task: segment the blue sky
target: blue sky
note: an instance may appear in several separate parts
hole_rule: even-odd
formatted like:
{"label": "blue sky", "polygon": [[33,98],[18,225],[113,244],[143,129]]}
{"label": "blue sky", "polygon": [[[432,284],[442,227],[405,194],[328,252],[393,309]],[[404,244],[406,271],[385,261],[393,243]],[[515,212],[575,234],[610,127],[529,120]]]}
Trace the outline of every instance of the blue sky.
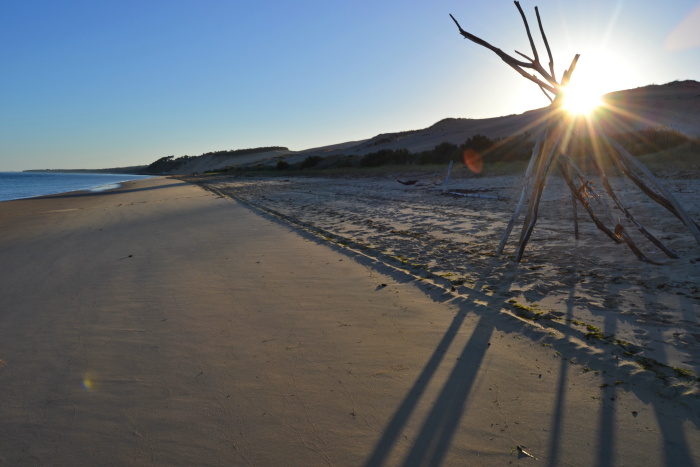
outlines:
{"label": "blue sky", "polygon": [[[368,138],[380,133],[424,128],[446,117],[482,118],[518,113],[549,104],[539,89],[509,68],[490,52],[460,37],[448,14],[452,13],[464,28],[508,52],[530,52],[519,14],[511,1],[426,0],[421,2],[362,0],[335,2],[312,0],[200,1],[158,0],[121,1],[26,0],[2,3],[0,11],[0,171],[40,168],[100,168],[146,164],[164,156],[198,155],[208,151],[278,145],[297,150]],[[534,6],[538,5],[556,61],[558,75],[577,52],[582,54],[574,79],[589,82],[604,92],[682,79],[700,79],[700,1],[524,0],[520,2],[536,31]]]}

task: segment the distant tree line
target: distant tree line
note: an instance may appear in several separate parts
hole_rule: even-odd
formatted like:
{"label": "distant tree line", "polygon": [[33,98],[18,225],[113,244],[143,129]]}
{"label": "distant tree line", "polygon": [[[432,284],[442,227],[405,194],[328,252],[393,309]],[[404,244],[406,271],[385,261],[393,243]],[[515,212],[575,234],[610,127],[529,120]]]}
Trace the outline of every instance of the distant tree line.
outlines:
{"label": "distant tree line", "polygon": [[632,154],[636,156],[653,153],[675,148],[689,141],[689,138],[684,134],[675,130],[659,127],[655,127],[638,131],[634,131],[613,135],[613,138],[622,145]]}
{"label": "distant tree line", "polygon": [[264,147],[233,150],[224,150],[205,153],[199,156],[189,156],[187,155],[176,158],[172,156],[163,157],[152,163],[146,169],[146,173],[155,174],[165,173],[177,170],[188,162],[199,157],[208,156],[212,156],[216,158],[227,158],[266,152],[279,150],[288,151],[287,147],[271,146],[269,147]]}
{"label": "distant tree line", "polygon": [[[684,134],[672,129],[656,127],[642,130],[616,133],[609,135],[635,157],[670,150],[689,142],[689,138]],[[600,140],[583,133],[578,135],[570,141],[569,154],[577,162],[585,159],[587,155],[596,154],[602,156],[610,154],[614,151]],[[608,160],[604,156],[601,160]]]}
{"label": "distant tree line", "polygon": [[[253,170],[303,170],[312,168],[323,169],[346,167],[376,167],[390,165],[436,165],[466,161],[465,153],[477,153],[484,163],[504,163],[529,160],[534,144],[529,131],[516,136],[493,139],[478,133],[459,145],[448,142],[444,142],[429,150],[411,153],[408,149],[383,149],[371,152],[361,156],[341,155],[322,157],[315,155],[309,156],[300,162],[291,164],[282,159],[278,161],[276,166],[256,165]],[[643,130],[616,134],[614,138],[629,151],[636,156],[672,149],[689,141],[688,137],[674,130],[663,128],[651,128]],[[592,155],[593,151],[604,152],[610,149],[595,144],[585,131],[573,137],[569,147],[570,155],[575,158],[581,157],[585,154]]]}
{"label": "distant tree line", "polygon": [[[533,139],[528,131],[518,135],[504,138],[492,138],[476,133],[460,145],[444,141],[430,150],[411,152],[407,149],[382,149],[359,156],[343,154],[323,157],[316,155],[311,155],[296,163],[289,163],[282,158],[273,166],[262,163],[247,169],[231,166],[214,171],[221,173],[250,170],[276,170],[280,171],[353,167],[364,167],[369,168],[390,165],[439,165],[454,162],[467,162],[465,154],[477,154],[482,163],[505,163],[529,160],[534,144]],[[611,136],[633,154],[638,156],[672,149],[688,142],[689,138],[677,131],[665,128],[651,128],[643,130],[620,133]],[[576,159],[591,154],[596,151],[604,153],[611,149],[602,147],[583,131],[574,136],[569,147],[570,156]],[[162,158],[148,166],[146,173],[164,173],[176,170],[190,160],[200,156],[185,156],[175,159],[173,155]],[[208,152],[201,156],[228,157],[278,150],[289,150],[284,147],[264,147],[262,148]]]}
{"label": "distant tree line", "polygon": [[412,153],[405,149],[396,149],[398,150],[385,149],[366,154],[359,160],[359,167],[375,167],[385,165],[403,165],[407,164],[412,165],[445,164],[451,161],[458,162],[463,160],[465,151],[472,150],[481,153],[488,151],[499,142],[481,134],[477,134],[467,139],[463,144],[459,145],[448,142],[444,142],[430,150]]}
{"label": "distant tree line", "polygon": [[227,158],[236,156],[240,156],[254,154],[263,152],[278,151],[289,151],[288,147],[274,146],[264,147],[232,150],[226,150],[216,151],[204,153],[200,156],[211,156],[223,158]]}
{"label": "distant tree line", "polygon": [[169,156],[163,157],[152,163],[147,167],[146,172],[153,174],[157,174],[170,172],[178,169],[186,163],[191,160],[197,156],[186,156],[188,155],[177,158],[177,159],[173,156]]}
{"label": "distant tree line", "polygon": [[[493,139],[477,133],[460,145],[444,142],[430,150],[412,153],[405,149],[384,149],[366,154],[360,158],[357,165],[361,167],[376,167],[386,165],[415,165],[444,164],[464,161],[466,151],[477,152],[484,162],[509,162],[529,160],[534,143],[527,132],[514,137]],[[690,138],[675,130],[664,128],[650,128],[648,129],[615,134],[613,137],[632,154],[638,156],[672,149],[688,142]],[[570,152],[573,157],[580,157],[586,154],[610,150],[595,144],[587,133],[575,135],[570,144]]]}

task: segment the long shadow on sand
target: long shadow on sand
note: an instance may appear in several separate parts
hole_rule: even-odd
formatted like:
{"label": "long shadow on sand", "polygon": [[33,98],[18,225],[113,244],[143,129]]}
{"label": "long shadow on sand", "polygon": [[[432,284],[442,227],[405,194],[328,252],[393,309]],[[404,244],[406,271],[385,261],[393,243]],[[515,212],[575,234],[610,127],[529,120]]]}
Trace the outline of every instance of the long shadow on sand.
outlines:
{"label": "long shadow on sand", "polygon": [[[545,340],[561,357],[552,410],[552,417],[547,430],[550,434],[547,453],[541,453],[542,460],[553,466],[561,461],[569,375],[572,363],[569,358],[575,350],[577,364],[600,371],[604,381],[599,394],[602,400],[597,435],[598,445],[595,454],[597,465],[614,465],[617,442],[615,435],[616,380],[624,378],[626,391],[631,392],[655,413],[663,451],[664,465],[696,465],[687,438],[686,428],[689,422],[696,430],[700,425],[696,396],[691,395],[677,401],[691,405],[691,410],[668,413],[670,390],[651,372],[640,372],[631,365],[619,366],[617,353],[622,358],[621,349],[607,345],[605,352],[577,348],[573,340],[586,341],[585,331],[572,327],[565,320],[551,321],[541,328],[503,312],[508,306],[506,298],[477,292],[484,284],[475,284],[468,292],[450,293],[449,284],[437,284],[426,281],[416,282],[416,276],[399,265],[387,263],[387,258],[377,252],[348,248],[348,243],[329,243],[327,232],[299,222],[292,218],[239,198],[234,198],[250,209],[271,219],[297,229],[299,233],[392,277],[400,283],[412,282],[437,302],[450,302],[459,306],[459,311],[448,328],[414,383],[398,406],[366,462],[365,467],[384,466],[422,400],[422,396],[442,365],[446,351],[456,340],[467,316],[476,316],[478,320],[429,413],[402,462],[403,466],[424,465],[438,466],[442,464],[464,415],[465,406],[472,390],[494,331],[520,335],[538,342]],[[515,268],[501,277],[501,284],[511,284],[517,275]],[[605,334],[615,334],[616,319],[610,317],[605,326]],[[560,331],[564,338],[548,339],[547,327]],[[573,297],[578,289],[573,284],[567,292]],[[569,305],[567,312],[569,318],[573,311]],[[222,195],[218,190],[210,190],[217,194]]]}
{"label": "long shadow on sand", "polygon": [[[423,465],[437,466],[441,464],[449,449],[450,444],[463,415],[464,407],[477,375],[494,329],[494,325],[479,322],[469,340],[461,352],[459,359],[449,376],[407,456],[404,461],[404,466]],[[420,376],[403,401],[385,430],[384,435],[376,446],[365,466],[370,467],[383,465],[395,444],[408,420],[421,399],[421,395],[440,364],[444,350],[452,341],[467,314],[462,310],[455,319]]]}
{"label": "long shadow on sand", "polygon": [[[537,340],[542,338],[541,332],[529,329],[527,324],[514,319],[504,319],[491,315],[495,307],[502,307],[506,304],[496,296],[477,296],[464,298],[457,314],[417,379],[396,410],[365,464],[366,467],[383,466],[400,439],[418,405],[425,390],[437,372],[447,348],[454,342],[467,316],[475,314],[479,317],[466,344],[401,465],[405,467],[423,465],[437,466],[442,464],[464,415],[465,405],[472,390],[494,331],[510,334],[516,333]],[[687,438],[685,422],[688,421],[697,428],[700,423],[695,409],[670,415],[664,409],[669,401],[662,396],[648,390],[648,385],[659,383],[643,376],[635,376],[610,364],[610,358],[604,354],[592,352],[587,355],[577,354],[578,364],[586,367],[601,368],[604,382],[599,390],[601,403],[597,437],[596,465],[607,466],[616,465],[616,430],[615,423],[617,387],[616,382],[620,377],[633,382],[625,388],[654,410],[661,439],[663,466],[696,466]],[[564,442],[563,436],[566,418],[568,380],[572,370],[572,361],[567,357],[575,344],[571,342],[573,338],[582,339],[581,333],[569,327],[558,327],[566,336],[550,344],[561,356],[553,400],[552,413],[548,428],[549,436],[547,453],[538,453],[549,466],[561,465]],[[435,301],[442,302],[450,300],[445,291],[420,284],[421,288]],[[614,334],[616,320],[612,317],[605,331]],[[474,303],[474,298],[488,302],[487,307]],[[384,264],[374,264],[375,268],[387,273]],[[565,317],[571,318],[573,311],[569,305]],[[571,294],[575,294],[576,287],[572,287]],[[400,275],[392,274],[398,280]]]}
{"label": "long shadow on sand", "polygon": [[[477,377],[493,334],[497,327],[494,321],[482,315],[473,327],[470,336],[450,373],[407,455],[402,463],[404,467],[423,465],[436,466],[441,465],[464,415],[465,406]],[[384,433],[366,462],[364,467],[378,467],[383,466],[419,403],[426,388],[436,373],[446,352],[457,336],[464,323],[465,318],[472,311],[469,303],[463,303],[443,337],[412,387],[409,391],[385,429]],[[440,302],[447,301],[449,296],[440,289],[424,290],[434,300]],[[481,297],[490,302],[490,297]],[[392,276],[399,278],[396,273]]]}

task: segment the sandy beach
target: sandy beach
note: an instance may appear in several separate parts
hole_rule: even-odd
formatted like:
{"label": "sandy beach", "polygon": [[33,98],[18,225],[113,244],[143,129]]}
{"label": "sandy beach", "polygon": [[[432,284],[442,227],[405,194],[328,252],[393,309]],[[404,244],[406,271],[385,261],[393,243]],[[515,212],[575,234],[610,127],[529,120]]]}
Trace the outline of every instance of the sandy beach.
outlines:
{"label": "sandy beach", "polygon": [[[470,189],[496,198],[469,198],[445,195],[439,173],[406,187],[387,177],[259,179],[248,177],[207,178],[208,189],[178,179],[160,178],[125,183],[118,191],[69,194],[0,203],[0,465],[148,465],[353,466],[516,465],[583,466],[700,465],[700,402],[697,376],[700,372],[699,273],[700,248],[681,226],[664,220],[664,239],[682,258],[670,261],[651,251],[660,266],[641,263],[622,246],[608,243],[587,223],[582,222],[582,240],[573,241],[570,223],[544,217],[522,264],[492,255],[518,189],[511,176],[456,179],[449,190]],[[678,177],[667,182],[695,219],[699,219],[699,182]],[[563,205],[555,183],[544,202],[552,213]],[[667,218],[650,207],[645,216],[652,224]]]}
{"label": "sandy beach", "polygon": [[[520,194],[521,175],[470,176],[465,170],[444,187],[444,173],[412,173],[365,177],[225,178],[207,180],[207,186],[251,204],[310,231],[335,244],[354,245],[366,254],[422,278],[442,280],[467,293],[480,292],[500,301],[499,306],[516,305],[516,311],[525,307],[544,316],[549,313],[572,322],[579,322],[619,342],[625,342],[637,358],[645,358],[700,374],[700,246],[681,222],[642,194],[637,187],[616,178],[620,196],[635,216],[680,257],[671,260],[637,232],[628,230],[648,258],[660,264],[641,263],[625,244],[616,244],[596,228],[581,207],[578,212],[580,239],[575,240],[570,191],[559,176],[549,182],[535,233],[520,265],[512,261],[519,230],[515,230],[502,258],[495,257],[496,249]],[[673,172],[664,182],[695,220],[700,218],[700,184],[697,179]],[[417,181],[406,187],[396,179]]]}

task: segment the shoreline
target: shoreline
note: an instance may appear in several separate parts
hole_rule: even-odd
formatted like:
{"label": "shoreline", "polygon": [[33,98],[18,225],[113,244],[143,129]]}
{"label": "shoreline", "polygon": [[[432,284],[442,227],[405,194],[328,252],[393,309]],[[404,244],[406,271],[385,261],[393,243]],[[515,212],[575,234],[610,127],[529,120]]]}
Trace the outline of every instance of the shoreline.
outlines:
{"label": "shoreline", "polygon": [[[642,373],[604,358],[594,343],[572,332],[552,348],[548,331],[496,313],[504,307],[499,296],[474,289],[454,291],[335,241],[331,244],[239,202],[174,179],[157,178],[127,183],[116,191],[77,193],[0,203],[0,213],[7,223],[0,231],[0,288],[4,298],[0,327],[0,462],[62,465],[95,464],[328,465],[467,464],[494,465],[531,461],[529,454],[553,465],[696,464],[700,458],[700,419],[697,402],[682,406],[660,394]],[[254,199],[270,204],[275,193],[289,197],[302,191],[271,191],[269,186],[258,187],[265,192]],[[607,361],[607,368],[585,369],[594,361]]]}
{"label": "shoreline", "polygon": [[[118,189],[120,185],[126,182],[136,180],[142,180],[155,177],[151,175],[121,174],[105,174],[97,173],[61,172],[57,173],[51,172],[31,172],[30,175],[46,175],[51,176],[59,175],[59,180],[61,176],[96,177],[102,177],[114,179],[120,179],[116,181],[110,180],[101,181],[97,180],[89,186],[82,182],[75,182],[71,186],[67,185],[66,181],[61,181],[56,185],[51,183],[50,193],[29,194],[32,192],[43,191],[45,185],[39,185],[43,188],[39,190],[30,185],[10,185],[15,192],[0,193],[0,197],[11,196],[21,196],[4,199],[0,199],[0,202],[39,198],[47,196],[64,195],[70,193],[79,191],[84,192],[97,192]],[[17,175],[27,175],[27,171],[23,172],[0,172],[0,176],[4,174]],[[123,177],[141,177],[124,179]],[[76,185],[80,185],[80,190]]]}

